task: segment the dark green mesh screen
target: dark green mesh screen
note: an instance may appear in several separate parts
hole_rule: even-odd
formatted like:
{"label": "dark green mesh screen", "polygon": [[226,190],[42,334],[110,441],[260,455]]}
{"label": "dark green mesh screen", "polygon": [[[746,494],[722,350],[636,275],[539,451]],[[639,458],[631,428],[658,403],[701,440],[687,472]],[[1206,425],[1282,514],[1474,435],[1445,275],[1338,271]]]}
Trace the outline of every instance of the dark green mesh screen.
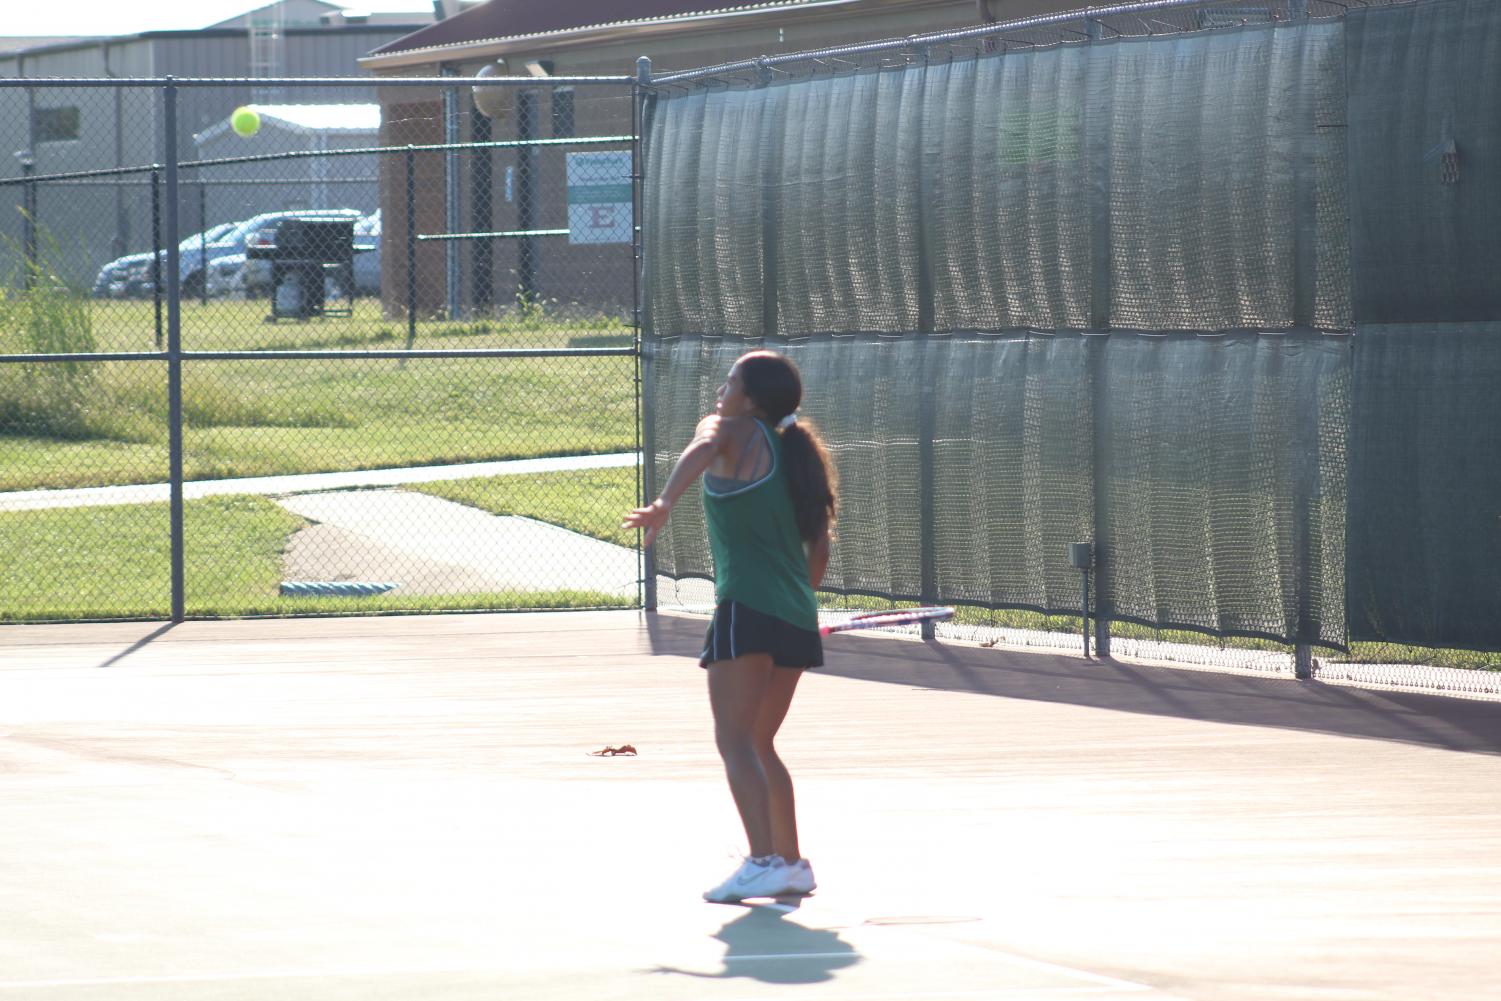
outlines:
{"label": "dark green mesh screen", "polygon": [[1168,38],[1133,38],[1053,50],[959,57],[904,67],[875,67],[763,86],[744,79],[656,95],[648,120],[644,231],[650,328],[655,336],[795,337],[825,333],[909,334],[930,323],[937,332],[1088,329],[1197,330],[1344,329],[1349,321],[1342,132],[1323,117],[1340,104],[1344,66],[1337,24],[1254,27]]}
{"label": "dark green mesh screen", "polygon": [[1155,625],[1176,625],[1222,634],[1245,634],[1335,644],[1343,642],[1343,558],[1345,503],[1345,438],[1349,407],[1349,338],[1313,340],[1244,336],[1111,337],[1106,348],[1099,398],[1103,549],[1108,569],[1104,603],[1114,616]]}
{"label": "dark green mesh screen", "polygon": [[[809,414],[825,428],[844,477],[844,503],[831,587],[900,597],[1065,611],[1078,608],[1067,543],[1097,542],[1106,614],[1154,625],[1336,645],[1354,637],[1496,646],[1501,612],[1495,470],[1499,432],[1486,407],[1498,381],[1501,166],[1501,5],[1473,0],[1432,0],[1330,18],[994,53],[954,48],[830,71],[829,62],[770,84],[752,72],[656,93],[647,118],[645,204],[647,335],[654,376],[649,425],[659,483],[737,353],[761,343],[781,345],[805,368]],[[669,575],[710,574],[699,515],[687,505],[661,546],[658,568]],[[1347,336],[1357,321],[1412,320]]]}
{"label": "dark green mesh screen", "polygon": [[1501,5],[1490,0],[1446,0],[1351,13],[1346,22],[1349,51],[1349,147],[1352,249],[1357,261],[1356,316],[1361,323],[1437,322],[1501,319],[1501,72]]}
{"label": "dark green mesh screen", "polygon": [[937,595],[944,601],[1054,610],[1078,610],[1079,576],[1066,559],[1068,544],[1092,538],[1093,409],[1087,379],[1086,340],[1080,337],[1032,337],[1024,338],[945,338],[928,341],[930,378],[934,391],[934,546]]}
{"label": "dark green mesh screen", "polygon": [[1362,327],[1354,347],[1354,412],[1351,438],[1349,524],[1349,601],[1351,638],[1501,650],[1501,411],[1497,405],[1501,376],[1501,323]]}
{"label": "dark green mesh screen", "polygon": [[1017,57],[964,59],[930,68],[924,110],[924,167],[932,190],[930,221],[936,328],[941,330],[1088,329],[1094,278],[1094,207],[1091,174],[1085,148],[1086,88],[1092,58],[1089,49],[1070,47]]}
{"label": "dark green mesh screen", "polygon": [[1319,182],[1342,171],[1345,148],[1337,122],[1319,118],[1327,97],[1341,94],[1344,72],[1339,25],[1306,23],[1160,39],[1132,39],[1089,47],[1089,122],[1106,197],[1110,327],[1146,330],[1276,330],[1299,326],[1338,330],[1348,326],[1348,282],[1341,186]]}

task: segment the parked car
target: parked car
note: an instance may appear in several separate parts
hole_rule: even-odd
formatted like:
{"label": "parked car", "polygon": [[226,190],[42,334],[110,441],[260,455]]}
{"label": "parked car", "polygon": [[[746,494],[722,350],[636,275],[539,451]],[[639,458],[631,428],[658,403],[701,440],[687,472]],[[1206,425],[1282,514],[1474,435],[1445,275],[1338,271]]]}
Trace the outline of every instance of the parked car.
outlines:
{"label": "parked car", "polygon": [[101,298],[126,298],[127,276],[137,265],[147,266],[154,255],[150,251],[124,256],[109,262],[101,267],[92,286],[92,295]]}
{"label": "parked car", "polygon": [[196,234],[179,243],[179,282],[182,296],[195,296],[202,293],[201,283],[203,279],[205,262],[215,259],[224,243],[241,223],[229,222],[212,227],[200,234]]}
{"label": "parked car", "polygon": [[246,262],[246,255],[242,253],[222,256],[210,262],[207,275],[207,296],[222,298],[230,297],[239,298],[245,296],[244,270]]}
{"label": "parked car", "polygon": [[231,237],[240,241],[240,246],[224,253],[246,253],[248,258],[243,269],[243,283],[246,296],[263,296],[271,293],[271,270],[269,261],[248,256],[251,247],[262,249],[274,247],[276,223],[288,218],[311,219],[360,219],[364,214],[354,209],[326,209],[322,210],[291,210],[262,214],[240,224]]}
{"label": "parked car", "polygon": [[[151,295],[154,289],[155,275],[151,277],[149,285],[142,286],[141,277],[151,269],[145,266],[152,256],[150,251],[123,256],[102,266],[95,279],[92,290],[95,297],[124,298]],[[212,244],[238,224],[231,222],[220,224],[181,240],[178,246],[180,259],[200,254],[203,244]]]}

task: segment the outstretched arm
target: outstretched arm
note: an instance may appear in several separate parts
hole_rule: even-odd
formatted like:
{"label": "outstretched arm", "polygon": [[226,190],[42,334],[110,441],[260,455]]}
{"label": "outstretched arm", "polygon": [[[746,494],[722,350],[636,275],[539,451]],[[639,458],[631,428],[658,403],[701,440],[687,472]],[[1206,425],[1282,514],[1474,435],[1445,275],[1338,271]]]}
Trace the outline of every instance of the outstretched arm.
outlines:
{"label": "outstretched arm", "polygon": [[645,533],[643,541],[645,545],[651,545],[667,519],[673,505],[697,478],[708,469],[723,447],[722,421],[716,416],[711,415],[700,421],[693,438],[681,455],[658,498],[650,505],[632,510],[622,523],[622,527],[643,529]]}

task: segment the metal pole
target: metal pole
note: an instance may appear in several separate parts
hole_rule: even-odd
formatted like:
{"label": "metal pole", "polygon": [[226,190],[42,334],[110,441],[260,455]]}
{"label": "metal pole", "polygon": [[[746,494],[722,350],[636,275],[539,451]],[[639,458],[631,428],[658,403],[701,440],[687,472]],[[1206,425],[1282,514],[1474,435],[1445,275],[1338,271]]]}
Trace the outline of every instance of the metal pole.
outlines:
{"label": "metal pole", "polygon": [[[451,147],[444,154],[444,166],[445,232],[450,233],[462,232],[459,152]],[[459,241],[445,241],[445,287],[446,315],[450,320],[459,319],[464,313],[461,292],[461,247]],[[456,85],[443,88],[444,143],[452,147],[461,141],[458,99],[459,93]],[[440,72],[445,76],[455,76],[457,71],[445,65]]]}
{"label": "metal pole", "polygon": [[[1309,449],[1294,460],[1295,478],[1293,513],[1296,607],[1294,658],[1294,677],[1305,680],[1313,678],[1313,649],[1308,640],[1316,637],[1318,630],[1313,617],[1311,588],[1313,584],[1313,549],[1311,521],[1314,501],[1312,495],[1317,488],[1319,477],[1316,451]],[[1308,411],[1299,407],[1298,415],[1301,419]],[[1281,343],[1273,345],[1273,351],[1281,351]],[[1309,423],[1316,421],[1317,417],[1309,417]]]}
{"label": "metal pole", "polygon": [[[111,246],[114,257],[124,256],[129,243],[128,232],[130,228],[123,186],[117,181],[114,187],[116,224],[116,233]],[[125,166],[123,134],[125,118],[123,98],[124,87],[116,87],[113,94],[114,100],[114,166],[118,168]],[[103,49],[107,63],[110,55],[110,45],[105,45]],[[106,71],[108,76],[113,77],[115,73],[107,67]]]}
{"label": "metal pole", "polygon": [[155,347],[159,352],[164,346],[164,337],[162,285],[166,272],[161,243],[161,168],[153,167],[151,174],[151,221],[152,243],[152,267],[150,271],[152,278],[155,327]]}
{"label": "metal pole", "polygon": [[1081,572],[1082,582],[1082,594],[1081,605],[1083,650],[1086,660],[1090,655],[1089,621],[1090,617],[1089,582],[1090,569],[1093,562],[1094,546],[1090,543],[1070,543],[1069,548],[1069,556],[1070,564]]}
{"label": "metal pole", "polygon": [[206,190],[200,171],[198,187],[198,198],[200,237],[199,254],[200,288],[200,303],[206,306],[208,301],[207,290],[208,273],[207,269],[208,261],[206,249]]}
{"label": "metal pole", "polygon": [[38,275],[36,215],[37,206],[34,157],[29,149],[18,154],[23,178],[25,178],[23,193],[23,248],[25,271],[23,278],[24,288],[29,290],[35,286]]}
{"label": "metal pole", "polygon": [[[645,130],[647,91],[651,81],[651,61],[643,56],[637,60],[637,77],[632,96],[633,120],[632,167],[633,205],[632,231],[633,255],[633,321],[636,350],[637,412],[637,445],[640,458],[638,469],[638,497],[641,506],[650,503],[655,484],[653,437],[651,431],[652,356],[648,353],[643,330],[645,317],[642,283],[644,262],[643,228],[644,196],[644,154],[642,137]],[[642,575],[641,601],[646,611],[655,611],[659,605],[654,554],[650,548],[643,548],[640,567]]]}
{"label": "metal pole", "polygon": [[[537,155],[535,147],[523,145],[517,147],[516,181],[517,230],[527,232],[534,230],[535,206],[534,177]],[[520,239],[518,247],[517,282],[517,304],[524,309],[534,305],[537,297],[535,283],[536,247],[534,239],[528,236]],[[517,140],[524,143],[534,138],[538,113],[538,94],[533,90],[519,90],[516,95]]]}
{"label": "metal pole", "polygon": [[[936,301],[933,262],[934,235],[932,214],[927,208],[934,203],[931,172],[924,169],[925,158],[919,157],[917,182],[919,191],[917,229],[917,320],[920,356],[918,432],[919,466],[920,585],[922,605],[938,604],[936,520],[936,460],[935,456],[938,388],[935,384],[939,367],[935,362],[935,353],[941,349],[941,342],[930,337],[934,330]],[[925,619],[919,628],[922,640],[936,639],[936,622]],[[912,52],[914,60],[920,58],[924,68],[923,83],[925,88],[929,52],[925,47]]]}
{"label": "metal pole", "polygon": [[183,474],[182,379],[179,261],[179,201],[177,133],[177,88],[169,76],[164,92],[165,171],[167,279],[167,331],[169,430],[169,512],[171,543],[171,617],[173,622],[182,622],[185,616]]}
{"label": "metal pole", "polygon": [[[1110,618],[1114,611],[1111,595],[1114,588],[1109,510],[1110,490],[1105,432],[1111,425],[1104,410],[1108,402],[1108,368],[1113,290],[1110,278],[1111,234],[1109,195],[1111,188],[1111,162],[1108,141],[1114,91],[1110,88],[1087,87],[1090,94],[1099,94],[1085,103],[1085,147],[1089,180],[1091,256],[1093,260],[1090,295],[1090,328],[1083,344],[1083,381],[1089,396],[1091,435],[1092,534],[1095,599],[1095,654],[1102,658],[1110,656]],[[1100,40],[1102,23],[1096,12],[1086,20],[1086,34],[1093,40]],[[1086,52],[1086,75],[1097,66],[1096,53]]]}
{"label": "metal pole", "polygon": [[[471,227],[474,232],[488,232],[494,228],[493,209],[493,151],[481,146],[471,154]],[[473,308],[487,314],[493,310],[493,274],[494,244],[489,240],[474,241],[471,251],[472,288],[471,303]],[[476,144],[489,142],[492,136],[491,119],[483,114],[471,115],[471,140]]]}
{"label": "metal pole", "polygon": [[1090,656],[1090,644],[1089,625],[1090,617],[1089,594],[1089,570],[1086,566],[1082,571],[1082,598],[1081,602],[1082,618],[1082,628],[1083,654],[1087,660]]}
{"label": "metal pole", "polygon": [[1109,416],[1105,411],[1108,394],[1107,379],[1110,338],[1106,336],[1084,337],[1084,383],[1089,397],[1091,428],[1092,535],[1094,540],[1091,565],[1094,571],[1095,603],[1095,655],[1101,658],[1109,658],[1111,649],[1110,616],[1113,610],[1109,596],[1113,587],[1109,525],[1110,481],[1108,474],[1109,457],[1104,436],[1106,428],[1110,426]]}
{"label": "metal pole", "polygon": [[415,187],[415,150],[408,144],[405,155],[406,286],[407,293],[406,298],[408,331],[407,348],[412,349],[416,334],[416,263],[415,259],[417,243],[416,236]]}

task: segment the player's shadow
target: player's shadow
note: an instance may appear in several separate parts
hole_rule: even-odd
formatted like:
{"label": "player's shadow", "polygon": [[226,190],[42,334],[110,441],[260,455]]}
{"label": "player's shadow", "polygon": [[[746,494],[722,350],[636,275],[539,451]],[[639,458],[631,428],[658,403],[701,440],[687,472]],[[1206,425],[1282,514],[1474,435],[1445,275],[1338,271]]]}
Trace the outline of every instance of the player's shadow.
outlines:
{"label": "player's shadow", "polygon": [[663,966],[656,967],[652,972],[708,979],[747,979],[776,984],[808,984],[833,980],[836,971],[860,963],[861,956],[834,931],[809,928],[788,919],[786,913],[770,907],[752,907],[745,913],[723,925],[713,936],[726,944],[722,970],[714,973]]}

